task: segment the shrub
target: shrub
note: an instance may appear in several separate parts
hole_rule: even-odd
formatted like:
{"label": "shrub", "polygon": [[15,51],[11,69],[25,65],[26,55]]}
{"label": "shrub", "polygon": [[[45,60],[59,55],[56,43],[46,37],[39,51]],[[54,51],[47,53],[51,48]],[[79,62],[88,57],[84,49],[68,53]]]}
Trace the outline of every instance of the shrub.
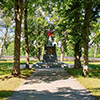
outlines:
{"label": "shrub", "polygon": [[100,58],[100,54],[99,54],[95,57]]}

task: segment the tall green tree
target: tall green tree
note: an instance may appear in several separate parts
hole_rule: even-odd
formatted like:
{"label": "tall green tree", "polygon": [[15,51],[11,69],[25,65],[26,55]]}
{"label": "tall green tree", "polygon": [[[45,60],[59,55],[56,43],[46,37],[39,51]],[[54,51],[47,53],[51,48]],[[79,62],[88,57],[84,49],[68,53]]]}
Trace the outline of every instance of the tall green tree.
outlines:
{"label": "tall green tree", "polygon": [[100,19],[97,18],[97,22],[92,21],[91,25],[92,23],[92,27],[91,32],[92,30],[91,36],[90,34],[91,39],[94,49],[94,59],[96,57],[97,53],[98,44],[100,43],[100,30],[99,32],[100,28]]}
{"label": "tall green tree", "polygon": [[[0,46],[0,58],[1,60],[3,48],[7,37],[8,31],[8,29],[11,25],[11,21],[9,17],[5,17],[1,20],[4,20],[0,22],[0,26],[1,28],[5,28],[6,29],[3,37],[1,38],[3,38]],[[4,30],[0,29],[1,32]]]}
{"label": "tall green tree", "polygon": [[24,11],[24,26],[25,40],[25,51],[26,55],[25,53],[26,57],[26,68],[29,69],[29,48],[28,39],[28,35],[27,22],[27,17],[28,11],[27,13],[28,7],[28,2],[29,1],[25,0],[25,4],[24,2],[25,6]]}
{"label": "tall green tree", "polygon": [[[47,36],[46,32],[48,29],[48,23],[45,19],[45,18],[42,13],[44,12],[42,11],[41,7],[36,5],[35,8],[33,5],[30,9],[29,7],[28,22],[29,36],[29,54],[32,56],[36,56],[38,60],[39,61],[40,61],[40,57],[42,53],[42,48],[43,50],[44,42],[45,44],[47,40]],[[34,10],[32,14],[31,9],[35,9]]]}
{"label": "tall green tree", "polygon": [[92,14],[92,7],[93,3],[92,0],[88,0],[88,1],[85,7],[85,15],[84,19],[83,32],[83,38],[84,42],[83,40],[84,50],[84,62],[83,73],[85,77],[88,73],[88,47],[89,39],[90,29],[90,25]]}
{"label": "tall green tree", "polygon": [[81,42],[82,38],[82,19],[81,21],[82,17],[82,13],[81,15],[82,6],[81,8],[82,5],[81,4],[82,2],[78,0],[73,1],[75,0],[71,1],[71,4],[67,5],[72,9],[68,9],[69,16],[68,17],[70,23],[70,27],[68,27],[72,30],[71,31],[69,34],[72,36],[74,51],[74,58],[75,56],[74,63],[74,67],[77,68],[81,68],[81,63],[80,59],[81,55],[82,41]]}
{"label": "tall green tree", "polygon": [[20,74],[20,46],[21,32],[21,25],[22,21],[23,7],[23,0],[16,0],[14,1],[15,5],[15,9],[14,7],[15,13],[15,35],[14,48],[14,61],[13,70],[12,74],[15,75],[15,76]]}
{"label": "tall green tree", "polygon": [[8,48],[12,42],[13,36],[10,36],[8,33],[6,40],[4,44],[6,51],[6,55],[8,55]]}

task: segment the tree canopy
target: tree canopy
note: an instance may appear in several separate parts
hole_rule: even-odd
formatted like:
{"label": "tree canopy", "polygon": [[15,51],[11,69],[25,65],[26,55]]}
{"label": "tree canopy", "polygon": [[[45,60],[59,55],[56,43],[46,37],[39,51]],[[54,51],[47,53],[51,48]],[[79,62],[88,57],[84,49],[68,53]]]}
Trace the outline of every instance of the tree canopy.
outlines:
{"label": "tree canopy", "polygon": [[[14,70],[13,74],[20,74],[19,66],[20,60],[20,48],[22,48],[23,52],[27,52],[27,53],[32,56],[36,56],[40,61],[40,57],[43,53],[43,47],[46,42],[47,44],[47,35],[46,33],[50,27],[53,30],[55,30],[54,36],[55,38],[54,39],[56,43],[61,42],[60,49],[61,53],[62,61],[64,55],[71,55],[75,57],[74,67],[79,68],[81,67],[81,63],[80,59],[83,55],[84,57],[84,66],[83,71],[85,76],[88,72],[88,53],[90,46],[89,48],[90,45],[92,49],[93,43],[99,45],[100,29],[100,18],[99,20],[100,14],[100,0],[50,0],[2,0],[0,1],[1,19],[7,18],[4,20],[6,21],[10,16],[10,20],[14,23],[15,34],[14,43]],[[10,24],[11,23],[7,21],[6,26]],[[5,47],[7,48],[7,43],[5,43]],[[98,50],[94,50],[95,55],[97,51]],[[27,49],[25,46],[27,43]],[[28,50],[29,47],[29,52]]]}

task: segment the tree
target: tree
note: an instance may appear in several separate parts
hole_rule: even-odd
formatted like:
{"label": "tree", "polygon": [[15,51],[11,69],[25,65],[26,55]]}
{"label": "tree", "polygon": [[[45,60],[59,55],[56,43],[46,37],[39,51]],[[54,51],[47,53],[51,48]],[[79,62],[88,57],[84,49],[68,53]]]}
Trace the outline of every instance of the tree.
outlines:
{"label": "tree", "polygon": [[70,24],[71,24],[69,28],[71,29],[71,32],[68,34],[72,36],[74,51],[74,58],[75,56],[74,63],[74,67],[77,68],[81,68],[81,60],[80,60],[82,49],[81,51],[82,45],[82,19],[81,21],[82,17],[82,13],[81,12],[82,8],[81,5],[82,7],[82,2],[77,0],[75,2],[74,0],[70,2],[73,4],[69,5],[69,6],[71,9],[72,10],[68,9],[69,16],[68,20],[69,19]]}
{"label": "tree", "polygon": [[15,76],[20,74],[20,46],[21,32],[21,26],[22,20],[23,6],[23,0],[15,0],[15,9],[14,7],[15,13],[15,35],[14,48],[14,61],[13,70],[12,74],[15,75]]}
{"label": "tree", "polygon": [[[81,1],[75,0],[71,0],[73,1],[67,1],[69,2],[64,1],[62,4],[64,5],[62,7],[64,8],[57,11],[60,12],[59,15],[60,13],[60,17],[64,19],[62,23],[63,23],[63,27],[66,27],[63,29],[68,30],[69,30],[68,35],[69,35],[68,37],[72,36],[71,37],[71,41],[74,49],[74,57],[75,55],[74,65],[76,68],[80,68],[81,67],[81,63],[80,59],[81,55],[81,43],[82,35],[81,37],[82,32],[80,31],[82,31],[81,20],[82,16],[81,12],[82,8],[81,5]],[[70,39],[66,39],[69,40],[70,42]],[[61,25],[60,26],[61,28]]]}
{"label": "tree", "polygon": [[4,45],[6,50],[6,54],[8,54],[8,49],[9,45],[13,42],[12,41],[13,36],[7,35],[6,41],[5,41]]}
{"label": "tree", "polygon": [[3,40],[1,44],[0,51],[0,60],[2,56],[3,47],[7,36],[8,30],[8,28],[6,28],[6,29]]}
{"label": "tree", "polygon": [[[29,36],[29,54],[32,56],[36,56],[38,60],[39,61],[40,61],[40,57],[42,53],[42,48],[43,50],[44,42],[45,44],[47,40],[47,36],[46,32],[48,28],[48,23],[45,19],[44,17],[45,15],[43,17],[42,13],[43,13],[41,8],[38,4],[38,7],[36,4],[35,9],[33,6],[29,8],[28,19],[28,25],[29,27],[28,28],[29,32],[28,30]],[[34,9],[33,14],[31,10],[31,9]]]}
{"label": "tree", "polygon": [[100,43],[100,21],[97,17],[97,22],[92,21],[91,25],[92,23],[92,27],[91,32],[92,32],[90,36],[91,38],[92,43],[94,47],[94,59],[96,57],[97,53],[98,44]]}
{"label": "tree", "polygon": [[29,69],[29,48],[28,39],[28,35],[27,22],[27,12],[28,6],[27,8],[28,4],[27,0],[25,0],[25,4],[24,13],[24,27],[25,39],[25,47],[26,59],[26,68]]}
{"label": "tree", "polygon": [[[6,28],[6,30],[3,37],[1,38],[3,38],[1,43],[0,50],[0,58],[1,60],[3,48],[7,37],[8,31],[9,26],[10,28],[11,22],[11,21],[9,17],[4,17],[2,22],[0,23],[0,27],[5,28]],[[2,29],[0,29],[0,30],[2,33]]]}
{"label": "tree", "polygon": [[85,77],[88,73],[88,46],[89,40],[90,28],[89,30],[90,26],[91,18],[92,8],[92,4],[93,4],[92,0],[88,0],[85,10],[84,24],[83,27],[83,36],[84,44],[83,42],[84,48],[84,61],[83,74]]}
{"label": "tree", "polygon": [[64,59],[64,54],[65,50],[66,46],[65,48],[66,44],[66,41],[68,37],[68,32],[66,31],[61,34],[63,34],[62,38],[61,51],[61,63]]}

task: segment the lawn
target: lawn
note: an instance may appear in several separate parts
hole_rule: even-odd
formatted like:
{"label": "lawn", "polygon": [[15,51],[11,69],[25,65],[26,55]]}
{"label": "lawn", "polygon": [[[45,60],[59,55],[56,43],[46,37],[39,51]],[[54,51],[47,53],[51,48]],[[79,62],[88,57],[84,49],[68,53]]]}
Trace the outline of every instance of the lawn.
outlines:
{"label": "lawn", "polygon": [[[18,77],[14,77],[11,75],[12,69],[8,69],[8,68],[13,66],[13,61],[0,61],[0,100],[4,100],[9,96],[11,96],[12,92],[27,78],[33,71],[35,69],[26,70],[28,69],[21,69],[21,75]],[[21,61],[21,64],[25,64],[25,62],[23,61]],[[30,62],[31,64],[35,62]]]}
{"label": "lawn", "polygon": [[[86,88],[95,96],[97,100],[100,100],[100,62],[89,62],[89,67],[92,67],[94,69],[90,69],[89,72],[88,76],[87,77],[83,77],[82,74],[82,67],[81,69],[77,69],[71,68],[73,69],[67,69],[68,72],[72,75]],[[73,62],[69,63],[72,64],[72,63]]]}
{"label": "lawn", "polygon": [[[5,98],[8,98],[6,97],[11,96],[12,92],[28,77],[31,73],[32,71],[33,73],[33,69],[29,70],[25,69],[21,69],[21,73],[23,73],[18,77],[14,77],[11,75],[12,69],[8,69],[8,68],[13,66],[13,61],[0,61],[0,100],[5,100]],[[67,69],[68,72],[72,75],[86,88],[99,100],[100,100],[100,62],[89,62],[89,67],[91,67],[94,69],[90,69],[89,72],[89,73],[87,77],[82,77],[82,68],[80,69]],[[74,62],[72,61],[68,61],[64,63],[70,64],[74,64]],[[21,64],[25,64],[25,62],[23,61],[21,61]],[[31,61],[30,64],[34,63],[36,62]]]}

